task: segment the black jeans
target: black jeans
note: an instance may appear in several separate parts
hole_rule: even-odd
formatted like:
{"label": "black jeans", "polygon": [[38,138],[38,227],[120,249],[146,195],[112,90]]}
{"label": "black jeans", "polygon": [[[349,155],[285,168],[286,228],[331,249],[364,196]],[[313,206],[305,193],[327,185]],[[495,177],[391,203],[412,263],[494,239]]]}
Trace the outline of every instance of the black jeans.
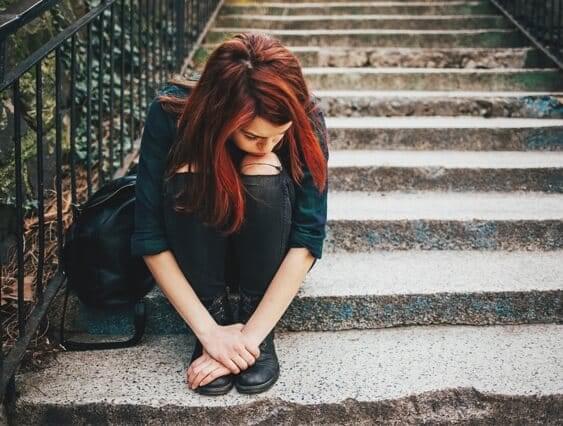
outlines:
{"label": "black jeans", "polygon": [[292,206],[295,198],[293,183],[285,168],[279,174],[267,175],[240,175],[246,190],[246,212],[245,221],[239,231],[225,237],[214,228],[205,225],[192,213],[178,213],[172,209],[172,195],[178,192],[186,180],[194,176],[189,172],[176,173],[168,182],[164,192],[164,218],[167,237],[179,266],[199,297],[211,297],[223,292],[227,285],[231,289],[237,288],[253,295],[263,295],[288,251],[288,240],[291,226]]}

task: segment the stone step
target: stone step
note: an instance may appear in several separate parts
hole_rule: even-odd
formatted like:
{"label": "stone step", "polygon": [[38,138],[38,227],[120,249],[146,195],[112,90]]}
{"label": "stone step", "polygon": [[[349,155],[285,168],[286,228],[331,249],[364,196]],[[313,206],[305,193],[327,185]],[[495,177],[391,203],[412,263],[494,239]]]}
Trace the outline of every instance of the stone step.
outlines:
{"label": "stone step", "polygon": [[[390,3],[388,2],[397,3],[417,3],[438,4],[453,3],[457,4],[466,3],[473,3],[477,0],[370,0],[372,1],[367,1],[367,3],[373,4]],[[308,3],[327,3],[327,0],[309,0],[305,1],[299,0],[286,0],[282,3],[301,3],[299,4]],[[247,2],[245,3],[257,4],[272,3],[272,0],[254,0],[251,2]],[[224,4],[240,4],[242,0],[225,0]],[[330,3],[351,3],[351,0],[330,0]],[[362,3],[366,3],[364,0]],[[357,1],[353,3],[358,3]]]}
{"label": "stone step", "polygon": [[[372,0],[367,2],[371,4],[390,3],[388,2],[397,3],[427,3],[432,4],[436,3],[438,4],[453,3],[457,4],[464,3],[474,3],[476,0]],[[327,3],[327,0],[307,0],[306,2],[301,0],[286,0],[282,2],[285,3]],[[251,2],[245,2],[247,3],[258,4],[271,3],[271,0],[254,0]],[[225,0],[223,4],[240,4],[242,0]],[[330,0],[330,3],[350,3],[350,0]],[[366,3],[365,1],[362,3]]]}
{"label": "stone step", "polygon": [[438,88],[442,90],[458,90],[501,91],[507,90],[524,91],[563,91],[563,72],[557,68],[535,69],[490,69],[398,68],[370,68],[324,67],[312,68],[304,67],[303,73],[312,90],[434,90]]}
{"label": "stone step", "polygon": [[472,1],[463,0],[459,1],[433,2],[406,1],[402,2],[384,1],[378,2],[370,1],[326,2],[303,2],[297,3],[287,2],[266,2],[256,3],[244,1],[240,2],[229,2],[221,8],[220,14],[249,14],[272,15],[324,15],[353,14],[357,15],[382,14],[432,15],[489,14],[499,14],[498,9],[488,1]]}
{"label": "stone step", "polygon": [[563,195],[557,193],[525,192],[436,192],[429,191],[398,192],[332,191],[328,198],[328,221],[325,251],[330,253],[353,252],[372,252],[378,250],[406,250],[411,249],[434,250],[555,250],[563,248]]}
{"label": "stone step", "polygon": [[[462,47],[439,48],[401,47],[352,47],[348,48],[304,46],[286,46],[290,51],[297,56],[303,67],[374,67],[443,68],[548,68],[553,65],[536,49],[531,47],[513,48],[484,48]],[[194,57],[193,65],[197,70],[202,71],[208,57],[217,44],[203,44]]]}
{"label": "stone step", "polygon": [[[414,325],[449,324],[468,324],[475,325],[552,322],[561,322],[563,315],[561,309],[563,262],[563,249],[552,252],[502,251],[493,252],[467,251],[437,251],[410,250],[388,252],[326,254],[307,275],[302,286],[276,326],[277,331],[325,331],[358,328],[362,329]],[[74,333],[87,331],[94,335],[116,335],[132,333],[132,310],[100,311],[83,305],[72,294],[69,301],[68,329]],[[147,308],[147,334],[175,334],[187,332],[187,326],[157,285],[145,297]],[[231,305],[237,319],[238,292],[232,291],[230,297]]]}
{"label": "stone step", "polygon": [[393,117],[329,117],[325,119],[329,137],[330,149],[427,150],[510,151],[530,150],[559,151],[563,150],[563,121],[559,119],[486,118],[478,117],[431,117],[415,116]]}
{"label": "stone step", "polygon": [[280,378],[268,391],[254,395],[241,395],[233,388],[228,394],[217,397],[202,396],[186,386],[185,372],[194,344],[192,335],[149,336],[136,347],[105,351],[67,352],[58,354],[57,360],[39,372],[19,371],[15,380],[19,394],[15,403],[14,424],[66,424],[70,418],[73,424],[182,424],[186,425],[323,424],[356,425],[360,424],[481,423],[524,424],[557,424],[563,411],[562,382],[563,325],[534,324],[479,327],[463,326],[402,327],[377,330],[351,330],[321,333],[309,332],[277,334],[275,340],[280,366]]}
{"label": "stone step", "polygon": [[[303,67],[375,67],[440,68],[548,68],[553,65],[536,49],[531,47],[513,48],[484,48],[462,47],[439,48],[399,47],[355,47],[351,48],[298,46],[286,46],[290,51],[297,56]],[[203,44],[194,57],[193,65],[196,70],[202,71],[210,54],[217,44]]]}
{"label": "stone step", "polygon": [[324,15],[296,15],[290,16],[268,15],[236,14],[231,15],[219,14],[214,23],[218,27],[251,27],[264,28],[269,30],[282,29],[306,30],[321,29],[339,30],[346,29],[428,29],[445,30],[450,29],[513,28],[513,24],[502,15],[443,15],[439,16],[425,15],[334,15],[330,16]]}
{"label": "stone step", "polygon": [[400,150],[332,150],[329,161],[329,188],[338,191],[404,191],[427,190],[462,191],[537,191],[563,193],[563,152],[519,151],[504,151],[500,152],[436,150],[432,151]]}
{"label": "stone step", "polygon": [[431,30],[372,29],[334,30],[273,30],[254,28],[227,28],[213,27],[205,36],[204,43],[218,43],[230,38],[239,32],[258,31],[268,34],[281,41],[284,45],[303,46],[336,47],[412,47],[435,48],[468,47],[494,48],[507,47],[524,47],[529,45],[529,41],[517,30],[513,29]]}
{"label": "stone step", "polygon": [[[371,4],[392,3],[435,3],[439,4],[446,3],[475,3],[476,0],[368,0],[367,3]],[[282,3],[327,3],[327,0],[307,0],[306,2],[302,0],[286,0]],[[251,1],[245,1],[246,4],[257,4],[272,3],[272,0],[255,0]],[[241,4],[241,0],[225,0],[224,4]],[[330,3],[350,3],[352,0],[330,0]],[[366,1],[362,2],[366,3]]]}
{"label": "stone step", "polygon": [[[321,104],[326,117],[334,121],[343,121],[342,125],[352,126],[346,122],[345,117],[364,118],[362,127],[374,120],[384,121],[391,117],[390,124],[397,120],[408,126],[414,118],[415,122],[414,127],[421,126],[425,121],[427,126],[435,124],[438,128],[445,125],[449,128],[458,127],[483,127],[500,130],[509,127],[517,133],[519,127],[543,128],[547,132],[549,127],[563,124],[563,122],[549,119],[563,119],[563,92],[482,92],[460,91],[441,91],[375,90],[371,91],[341,90],[318,90],[314,93],[321,98]],[[563,139],[553,142],[563,148]]]}

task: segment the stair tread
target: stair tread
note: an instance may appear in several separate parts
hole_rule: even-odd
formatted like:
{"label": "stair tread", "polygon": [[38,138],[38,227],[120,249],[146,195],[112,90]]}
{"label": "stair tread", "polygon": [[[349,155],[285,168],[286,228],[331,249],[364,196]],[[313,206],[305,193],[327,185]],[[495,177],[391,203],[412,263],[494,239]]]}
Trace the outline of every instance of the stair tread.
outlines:
{"label": "stair tread", "polygon": [[271,34],[280,35],[301,35],[305,36],[312,35],[347,35],[384,34],[467,34],[496,33],[504,34],[511,33],[516,33],[516,29],[498,29],[494,28],[476,29],[460,29],[456,30],[448,29],[279,29],[259,28],[253,27],[249,28],[245,27],[212,27],[209,32],[236,32],[259,31]]}
{"label": "stair tread", "polygon": [[[462,128],[511,128],[524,127],[528,128],[554,126],[563,126],[563,119],[533,118],[506,118],[494,117],[490,118],[473,116],[394,116],[390,117],[372,116],[350,117],[339,117],[329,116],[325,118],[327,128],[352,128],[356,129],[365,128]],[[399,97],[400,91],[393,92]]]}
{"label": "stair tread", "polygon": [[[365,330],[276,333],[276,345],[281,371],[279,380],[271,389],[251,399],[279,399],[278,403],[317,404],[337,403],[349,398],[359,401],[374,401],[399,398],[425,392],[468,387],[481,392],[521,396],[544,395],[561,395],[563,363],[563,326],[552,324],[535,325],[473,326],[420,326]],[[136,347],[107,351],[68,352],[59,354],[57,361],[40,372],[16,374],[16,384],[19,394],[16,404],[25,410],[32,406],[59,404],[64,405],[101,404],[162,407],[168,409],[172,406],[217,408],[249,403],[250,396],[240,394],[234,389],[219,398],[202,396],[187,388],[185,382],[185,370],[194,339],[187,335],[168,336],[148,336]]]}
{"label": "stair tread", "polygon": [[263,20],[296,21],[307,20],[311,21],[328,20],[372,20],[383,19],[381,20],[393,19],[416,20],[435,20],[466,19],[499,18],[499,15],[491,14],[473,14],[469,15],[459,14],[437,15],[394,14],[352,14],[324,15],[320,14],[286,15],[254,14],[236,14],[226,13],[219,16],[222,18],[239,18]]}
{"label": "stair tread", "polygon": [[[325,253],[323,257],[307,275],[296,297],[344,297],[450,293],[540,291],[563,290],[563,249],[549,252],[517,251],[504,251],[484,252],[469,250],[444,250],[440,251],[422,250],[406,250],[404,251],[383,251],[351,253]],[[147,295],[152,298],[165,298],[158,286]]]}
{"label": "stair tread", "polygon": [[[513,97],[518,98],[528,96],[550,96],[557,97],[563,96],[563,92],[529,91],[472,91],[450,90],[443,91],[437,90],[325,90],[319,89],[313,91],[317,96],[324,97],[340,97],[344,98],[349,97],[419,97],[427,98],[432,97],[477,97],[475,98]],[[513,120],[519,118],[497,118],[497,120]],[[422,117],[412,116],[408,119],[418,119]],[[490,118],[486,118],[478,117],[484,120],[491,120]],[[462,119],[466,117],[453,117]]]}
{"label": "stair tread", "polygon": [[[355,149],[351,150],[330,150],[329,167],[429,167],[452,168],[492,168],[496,169],[511,168],[563,168],[563,151],[481,151],[421,150],[376,150]],[[560,121],[563,126],[563,120]]]}
{"label": "stair tread", "polygon": [[563,220],[563,194],[552,193],[516,191],[510,192],[457,192],[423,191],[404,192],[400,191],[382,192],[360,191],[330,191],[327,199],[329,220],[454,220],[461,221],[484,220]]}
{"label": "stair tread", "polygon": [[560,72],[559,68],[467,68],[433,68],[411,67],[301,67],[305,76],[311,74],[340,74],[344,73],[355,74],[391,74],[395,73],[408,74],[492,74],[532,74],[540,72]]}
{"label": "stair tread", "polygon": [[416,0],[402,1],[385,0],[375,1],[358,1],[334,2],[330,1],[314,2],[308,2],[306,1],[297,3],[287,2],[258,1],[256,2],[240,0],[226,3],[225,6],[235,6],[244,8],[257,6],[264,7],[284,7],[296,9],[311,7],[325,8],[332,6],[342,7],[347,6],[396,6],[425,6],[432,7],[444,5],[444,6],[463,5],[482,5],[484,1],[476,0],[458,0],[436,1],[432,2]]}

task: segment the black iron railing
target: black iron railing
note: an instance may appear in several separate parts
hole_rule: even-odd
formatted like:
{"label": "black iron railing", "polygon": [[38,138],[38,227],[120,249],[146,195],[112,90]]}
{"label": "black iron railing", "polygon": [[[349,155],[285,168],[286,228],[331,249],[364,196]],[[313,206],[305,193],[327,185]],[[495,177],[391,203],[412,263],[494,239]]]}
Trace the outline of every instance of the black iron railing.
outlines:
{"label": "black iron railing", "polygon": [[491,0],[491,2],[511,20],[513,24],[529,38],[532,43],[552,60],[559,68],[563,69],[563,44],[562,40],[563,34],[563,0]]}
{"label": "black iron railing", "polygon": [[[18,58],[14,49],[19,32],[46,16],[60,17],[59,0],[21,0],[0,13],[0,69],[1,147],[13,147],[13,152],[0,152],[0,174],[4,168],[13,172],[1,176],[9,191],[0,202],[0,296],[7,296],[11,286],[13,303],[2,304],[3,315],[12,309],[14,330],[7,334],[7,320],[3,319],[0,340],[4,349],[0,351],[0,401],[4,402],[15,395],[14,375],[33,337],[46,321],[46,311],[66,279],[61,270],[64,230],[72,220],[70,205],[86,199],[108,180],[125,175],[138,149],[146,109],[157,88],[176,73],[182,74],[214,15],[222,4],[222,0],[84,0],[83,13],[24,57]],[[13,344],[7,345],[8,337],[13,337]],[[13,176],[11,184],[4,176]],[[46,117],[52,109],[51,120]],[[45,251],[53,247],[51,255]],[[34,294],[29,296],[30,287]]]}

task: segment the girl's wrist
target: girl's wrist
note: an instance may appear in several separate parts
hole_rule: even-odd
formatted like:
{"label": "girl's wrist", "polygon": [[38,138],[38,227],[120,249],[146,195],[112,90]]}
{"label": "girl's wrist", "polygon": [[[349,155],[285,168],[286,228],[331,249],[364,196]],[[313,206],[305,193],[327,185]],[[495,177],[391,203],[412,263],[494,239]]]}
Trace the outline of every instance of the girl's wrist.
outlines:
{"label": "girl's wrist", "polygon": [[216,333],[218,326],[218,324],[214,321],[212,321],[212,322],[203,327],[200,331],[196,332],[194,330],[194,333],[203,345],[205,345],[210,341],[212,340],[212,336]]}
{"label": "girl's wrist", "polygon": [[250,343],[256,345],[254,346],[259,346],[263,340],[264,340],[265,336],[262,336],[258,331],[251,328],[249,328],[243,327],[242,332],[250,342]]}

